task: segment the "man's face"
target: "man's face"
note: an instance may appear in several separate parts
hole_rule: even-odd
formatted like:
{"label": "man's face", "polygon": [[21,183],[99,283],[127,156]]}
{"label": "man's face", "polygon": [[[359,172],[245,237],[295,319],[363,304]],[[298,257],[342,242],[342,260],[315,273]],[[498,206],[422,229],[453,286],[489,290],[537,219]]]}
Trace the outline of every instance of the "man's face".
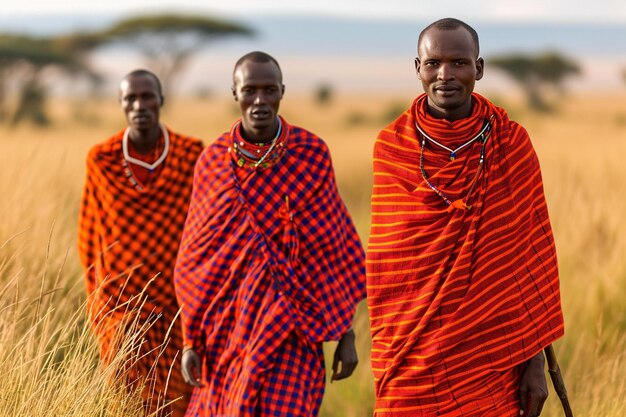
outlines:
{"label": "man's face", "polygon": [[453,30],[444,30],[433,28],[424,33],[422,40],[418,48],[418,56],[415,61],[417,76],[421,80],[423,88],[428,97],[429,112],[436,117],[454,120],[469,116],[471,112],[471,94],[474,88],[475,81],[481,79],[483,74],[483,58],[477,58],[477,48],[469,32],[463,26]]}
{"label": "man's face", "polygon": [[249,136],[247,140],[269,141],[275,133],[278,125],[277,118],[280,102],[284,93],[284,86],[279,68],[272,62],[255,62],[248,60],[242,63],[234,72],[234,78],[233,93],[235,101],[239,103],[244,131]]}
{"label": "man's face", "polygon": [[145,75],[135,75],[123,79],[120,85],[120,103],[126,117],[129,126],[132,130],[142,132],[150,130],[159,125],[159,116],[162,99],[157,83],[151,76]]}

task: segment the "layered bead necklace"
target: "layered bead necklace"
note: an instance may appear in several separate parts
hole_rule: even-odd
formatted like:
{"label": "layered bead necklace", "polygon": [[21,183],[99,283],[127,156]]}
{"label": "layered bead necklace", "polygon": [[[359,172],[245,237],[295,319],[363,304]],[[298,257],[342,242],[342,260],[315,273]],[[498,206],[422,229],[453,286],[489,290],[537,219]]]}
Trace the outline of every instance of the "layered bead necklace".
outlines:
{"label": "layered bead necklace", "polygon": [[[427,135],[415,120],[415,125],[422,138],[421,142],[420,157],[420,170],[423,178],[426,183],[448,206],[447,211],[450,212],[454,209],[470,210],[472,206],[467,204],[468,199],[472,192],[476,184],[484,163],[485,155],[485,146],[492,129],[492,122],[494,115],[489,119],[485,119],[482,127],[478,134],[467,141],[455,149],[452,149],[444,145]],[[454,200],[449,198],[433,184],[429,181],[428,176],[424,167],[424,151],[427,141],[432,143],[450,152],[449,157],[451,161],[455,160],[458,152],[462,150],[477,140],[482,144],[478,164],[475,175],[471,182],[468,190],[464,197]]]}
{"label": "layered bead necklace", "polygon": [[[129,180],[137,190],[142,191],[144,188],[134,175],[130,166],[129,163],[145,168],[151,173],[164,162],[169,152],[170,140],[168,131],[164,127],[163,125],[159,125],[164,139],[164,147],[160,156],[152,163],[148,163],[139,159],[132,157],[129,151],[129,127],[124,131],[122,143],[123,158],[122,162],[124,167],[124,171]],[[156,147],[158,148],[158,142]]]}
{"label": "layered bead necklace", "polygon": [[238,142],[237,138],[241,138],[241,134],[236,131],[241,128],[241,122],[238,122],[233,128],[231,132],[231,136],[233,140],[232,150],[234,151],[236,164],[240,167],[247,166],[253,168],[259,168],[263,169],[268,167],[274,163],[284,152],[285,148],[285,140],[287,135],[282,135],[283,131],[283,126],[281,118],[277,116],[278,124],[278,129],[275,137],[269,143],[251,143],[241,139]]}

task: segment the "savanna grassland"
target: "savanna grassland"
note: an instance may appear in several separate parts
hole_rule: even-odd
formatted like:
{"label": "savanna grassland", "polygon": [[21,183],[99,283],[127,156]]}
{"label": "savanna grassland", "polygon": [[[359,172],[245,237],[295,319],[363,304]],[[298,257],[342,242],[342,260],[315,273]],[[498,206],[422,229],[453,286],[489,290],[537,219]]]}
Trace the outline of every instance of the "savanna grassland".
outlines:
{"label": "savanna grassland", "polygon": [[[109,385],[111,370],[98,370],[96,345],[84,322],[85,289],[75,247],[77,211],[84,177],[84,158],[89,147],[123,127],[124,120],[113,98],[85,102],[49,102],[54,124],[45,130],[23,125],[14,129],[0,125],[0,416],[140,416],[136,397],[126,396]],[[538,114],[528,111],[520,101],[497,101],[509,109],[513,119],[520,121],[530,133],[542,165],[545,188],[559,255],[566,336],[555,345],[577,417],[626,417],[626,162],[626,93],[570,97],[552,114]],[[285,98],[282,113],[291,123],[303,125],[325,138],[331,149],[340,189],[365,243],[368,234],[372,144],[379,129],[411,102],[411,97],[362,96],[339,97],[322,107],[306,96]],[[321,416],[370,416],[373,408],[373,386],[369,362],[369,337],[366,308],[362,303],[355,322],[361,363],[352,379],[329,384]],[[238,112],[232,100],[217,97],[210,100],[171,100],[161,117],[172,129],[209,140],[230,127]],[[562,416],[557,396],[551,392],[542,416]]]}

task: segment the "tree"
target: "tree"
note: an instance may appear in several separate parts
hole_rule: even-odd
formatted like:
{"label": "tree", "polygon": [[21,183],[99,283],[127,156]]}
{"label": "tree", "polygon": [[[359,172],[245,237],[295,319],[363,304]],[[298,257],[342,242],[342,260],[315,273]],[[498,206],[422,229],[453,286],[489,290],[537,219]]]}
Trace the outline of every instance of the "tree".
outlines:
{"label": "tree", "polygon": [[[0,120],[11,118],[14,124],[27,119],[43,126],[49,122],[45,109],[45,102],[47,94],[46,75],[52,73],[73,77],[80,76],[86,79],[94,87],[103,79],[88,63],[88,57],[102,46],[114,43],[129,44],[139,50],[144,56],[149,67],[159,75],[165,87],[188,64],[192,56],[215,39],[233,35],[251,36],[254,32],[246,26],[206,17],[168,15],[155,15],[157,16],[137,17],[121,21],[102,31],[90,32],[79,32],[44,38],[0,34]],[[19,90],[18,106],[12,117],[6,104],[9,84]]]}
{"label": "tree", "polygon": [[[46,92],[45,75],[54,71],[70,77],[82,76],[93,82],[98,82],[99,76],[82,62],[78,54],[70,49],[66,49],[53,39],[32,37],[20,35],[0,35],[0,116],[5,119],[9,119],[13,125],[27,120],[39,125],[47,125],[50,121],[45,111]],[[18,97],[16,110],[11,115],[6,106],[6,100],[10,81],[18,89]]]}
{"label": "tree", "polygon": [[173,78],[181,72],[189,62],[193,55],[217,39],[235,35],[252,36],[253,32],[250,28],[234,23],[208,17],[188,16],[166,14],[132,18],[121,21],[109,28],[98,34],[92,34],[88,39],[79,39],[72,41],[78,43],[83,42],[88,48],[98,42],[124,42],[138,49],[145,59],[148,66],[160,76],[164,86],[168,86]]}
{"label": "tree", "polygon": [[332,100],[334,95],[334,91],[332,87],[329,83],[323,83],[318,85],[315,91],[315,102],[320,106],[324,106],[329,104]]}
{"label": "tree", "polygon": [[493,57],[488,60],[488,64],[504,71],[521,85],[525,92],[530,106],[535,109],[541,111],[546,111],[551,108],[548,104],[543,95],[543,87],[551,87],[561,94],[565,92],[563,81],[569,76],[574,75],[579,75],[581,71],[580,67],[574,62],[562,56],[556,52],[547,52],[535,56],[531,56],[522,54],[512,54]]}

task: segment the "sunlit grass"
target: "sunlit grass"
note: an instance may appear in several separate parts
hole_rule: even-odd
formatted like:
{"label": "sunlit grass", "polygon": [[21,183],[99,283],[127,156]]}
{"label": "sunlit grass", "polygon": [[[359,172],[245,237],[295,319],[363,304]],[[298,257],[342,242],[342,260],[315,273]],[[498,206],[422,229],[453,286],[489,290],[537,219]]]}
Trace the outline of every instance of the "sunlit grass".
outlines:
{"label": "sunlit grass", "polygon": [[[121,388],[111,383],[113,369],[99,369],[96,343],[86,323],[84,311],[85,289],[75,247],[77,209],[84,177],[84,158],[90,145],[104,139],[123,126],[123,119],[113,100],[85,108],[91,112],[89,125],[71,121],[71,109],[62,103],[54,107],[56,125],[45,131],[25,127],[12,131],[0,126],[0,298],[0,416],[139,416],[140,405],[136,395],[127,396]],[[514,114],[530,133],[542,165],[545,188],[559,255],[566,336],[555,345],[576,415],[588,417],[620,417],[626,415],[626,357],[626,308],[622,305],[626,295],[626,163],[626,124],[617,122],[626,111],[626,97],[617,95],[598,97],[570,97],[559,112],[549,115],[532,115],[517,103],[509,103]],[[402,102],[410,104],[410,97],[342,97],[322,108],[306,97],[287,97],[282,107],[287,120],[315,131],[329,142],[340,188],[365,243],[369,224],[369,196],[371,188],[371,150],[376,135],[390,109]],[[355,324],[361,362],[352,378],[328,385],[321,416],[370,416],[374,405],[369,355],[370,339],[365,304],[360,304]],[[215,99],[211,101],[171,101],[162,118],[175,130],[210,140],[229,128],[234,116],[231,100]],[[563,415],[557,397],[552,393],[542,415],[555,416]],[[355,110],[365,117],[363,124],[351,125],[346,122]],[[325,351],[330,352],[335,348],[330,343]]]}

